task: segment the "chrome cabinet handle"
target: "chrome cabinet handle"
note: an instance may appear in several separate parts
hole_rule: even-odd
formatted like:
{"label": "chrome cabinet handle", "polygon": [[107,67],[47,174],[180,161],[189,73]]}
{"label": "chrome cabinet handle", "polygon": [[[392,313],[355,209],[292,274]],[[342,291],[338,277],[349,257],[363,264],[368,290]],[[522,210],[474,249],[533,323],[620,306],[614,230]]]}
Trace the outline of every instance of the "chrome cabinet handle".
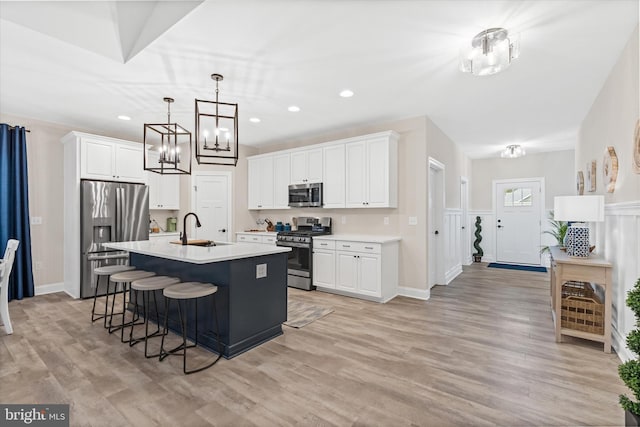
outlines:
{"label": "chrome cabinet handle", "polygon": [[375,248],[371,247],[365,247],[365,249],[369,249],[372,250]]}

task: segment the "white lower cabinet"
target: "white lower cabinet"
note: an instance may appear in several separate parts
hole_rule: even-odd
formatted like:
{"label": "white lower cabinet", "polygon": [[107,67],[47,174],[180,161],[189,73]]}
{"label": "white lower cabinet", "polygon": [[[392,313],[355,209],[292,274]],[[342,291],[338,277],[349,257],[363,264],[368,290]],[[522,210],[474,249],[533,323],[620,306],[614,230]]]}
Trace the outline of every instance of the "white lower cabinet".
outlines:
{"label": "white lower cabinet", "polygon": [[398,279],[398,252],[399,246],[397,238],[381,239],[374,242],[364,240],[336,240],[330,237],[316,237],[314,241],[313,266],[313,283],[318,289],[385,303],[397,295]]}
{"label": "white lower cabinet", "polygon": [[272,232],[236,232],[236,243],[244,243],[263,244],[276,245],[276,233]]}
{"label": "white lower cabinet", "polygon": [[336,271],[335,265],[336,261],[335,262],[336,255],[334,250],[330,250],[314,249],[313,256],[313,281],[314,285],[326,288],[336,288],[335,270]]}

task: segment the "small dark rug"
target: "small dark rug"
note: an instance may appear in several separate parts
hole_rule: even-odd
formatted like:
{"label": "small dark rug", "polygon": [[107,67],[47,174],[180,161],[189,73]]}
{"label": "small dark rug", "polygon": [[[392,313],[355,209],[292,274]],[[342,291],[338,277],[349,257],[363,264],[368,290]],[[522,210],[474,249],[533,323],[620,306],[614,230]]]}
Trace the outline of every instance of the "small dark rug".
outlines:
{"label": "small dark rug", "polygon": [[547,268],[540,266],[527,266],[511,264],[491,263],[487,266],[490,268],[496,268],[516,270],[530,271],[539,272],[547,272]]}

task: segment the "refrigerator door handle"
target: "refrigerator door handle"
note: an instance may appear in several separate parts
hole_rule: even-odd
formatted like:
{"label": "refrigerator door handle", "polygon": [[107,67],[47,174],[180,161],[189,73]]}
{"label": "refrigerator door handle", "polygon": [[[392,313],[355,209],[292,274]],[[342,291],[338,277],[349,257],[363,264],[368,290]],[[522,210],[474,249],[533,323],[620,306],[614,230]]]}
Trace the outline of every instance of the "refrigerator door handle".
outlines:
{"label": "refrigerator door handle", "polygon": [[121,242],[123,240],[122,221],[122,188],[118,187],[116,189],[116,231],[115,233],[117,242]]}

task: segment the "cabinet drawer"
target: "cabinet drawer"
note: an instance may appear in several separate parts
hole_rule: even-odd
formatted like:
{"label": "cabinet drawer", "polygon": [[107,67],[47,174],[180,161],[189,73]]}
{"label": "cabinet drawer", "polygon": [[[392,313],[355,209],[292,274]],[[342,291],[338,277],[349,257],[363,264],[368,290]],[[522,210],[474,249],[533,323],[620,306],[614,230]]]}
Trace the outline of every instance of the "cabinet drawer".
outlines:
{"label": "cabinet drawer", "polygon": [[318,249],[335,250],[336,246],[336,242],[332,240],[318,240],[313,242],[313,247]]}
{"label": "cabinet drawer", "polygon": [[277,238],[276,236],[263,236],[262,238],[263,240],[261,241],[265,244],[276,244]]}
{"label": "cabinet drawer", "polygon": [[377,243],[354,242],[352,241],[337,241],[335,246],[336,250],[347,251],[351,251],[368,253],[372,253],[381,254],[381,244]]}
{"label": "cabinet drawer", "polygon": [[237,234],[237,238],[236,236],[237,242],[250,242],[250,236],[243,234]]}

